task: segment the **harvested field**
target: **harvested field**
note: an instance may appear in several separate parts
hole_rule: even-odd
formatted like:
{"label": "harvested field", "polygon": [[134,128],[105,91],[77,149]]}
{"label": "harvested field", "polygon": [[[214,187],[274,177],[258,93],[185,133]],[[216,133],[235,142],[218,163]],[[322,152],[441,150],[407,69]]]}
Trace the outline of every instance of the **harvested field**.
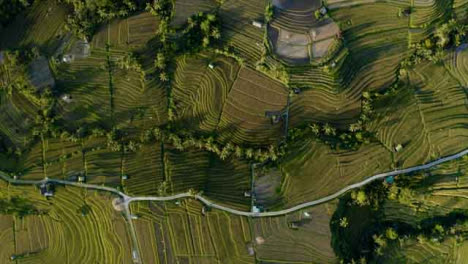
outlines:
{"label": "harvested field", "polygon": [[47,87],[52,88],[55,86],[55,81],[50,70],[48,60],[43,55],[32,62],[29,66],[29,71],[30,81],[33,86],[38,90],[42,90],[42,89]]}
{"label": "harvested field", "polygon": [[[265,218],[258,218],[253,220],[254,231],[255,237],[262,237],[265,242],[256,245],[256,257],[265,263],[336,263],[337,259],[331,246],[331,233],[329,224],[334,210],[336,206],[334,203],[327,203],[283,217]],[[291,228],[292,222],[297,228]]]}
{"label": "harvested field", "polygon": [[[279,11],[275,13],[275,18],[268,30],[268,34],[273,46],[275,52],[280,58],[289,63],[294,64],[298,64],[307,63],[310,58],[310,44],[313,50],[312,58],[319,58],[324,57],[330,49],[332,42],[331,38],[335,37],[340,31],[339,27],[333,20],[329,18],[322,20],[315,19],[314,11],[320,7],[320,1],[313,1],[309,2],[305,1],[285,3],[287,2],[278,0],[273,3],[281,7]],[[310,7],[308,10],[305,6]]]}
{"label": "harvested field", "polygon": [[269,170],[265,172],[258,169],[254,173],[254,186],[255,204],[259,205],[268,210],[281,202],[281,198],[280,193],[281,189],[281,185],[283,178],[281,171],[274,169]]}
{"label": "harvested field", "polygon": [[303,10],[305,9],[310,10],[314,10],[318,9],[321,5],[321,2],[318,0],[293,0],[295,1],[289,0],[273,0],[273,5],[277,7],[282,9]]}
{"label": "harvested field", "polygon": [[323,41],[314,42],[312,46],[312,53],[314,58],[319,58],[323,57],[328,54],[330,48],[336,40],[333,38],[329,38],[331,39],[321,40]]}
{"label": "harvested field", "polygon": [[310,34],[312,41],[316,42],[327,39],[332,38],[339,34],[340,30],[338,26],[334,21],[330,19],[325,19],[327,20],[322,21],[315,27],[310,30]]}
{"label": "harvested field", "polygon": [[269,144],[278,141],[283,134],[284,129],[281,122],[274,124],[270,118],[266,117],[266,111],[284,111],[287,104],[288,92],[286,87],[279,83],[253,70],[246,68],[242,68],[232,88],[222,113],[218,131],[222,132],[221,137],[224,139],[230,139],[236,142],[244,142],[254,144]]}

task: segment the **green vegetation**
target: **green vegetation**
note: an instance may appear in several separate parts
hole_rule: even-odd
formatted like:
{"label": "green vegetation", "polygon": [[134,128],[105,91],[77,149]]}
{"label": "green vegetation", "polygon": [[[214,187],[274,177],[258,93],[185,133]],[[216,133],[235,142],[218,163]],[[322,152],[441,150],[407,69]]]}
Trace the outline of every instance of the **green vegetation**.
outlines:
{"label": "green vegetation", "polygon": [[[281,0],[44,0],[0,1],[0,170],[16,180],[58,179],[112,187],[131,196],[168,196],[186,192],[199,194],[220,205],[247,212],[280,210],[325,197],[379,173],[416,166],[465,150],[468,146],[468,19],[468,0],[401,1]],[[133,224],[137,232],[138,251],[144,263],[350,263],[423,263],[431,255],[436,263],[458,263],[468,257],[468,245],[464,241],[468,217],[466,209],[466,160],[460,159],[430,170],[374,182],[332,201],[279,217],[249,218],[229,214],[190,199],[163,203],[143,202],[131,203],[131,222],[111,207],[113,197],[84,188],[58,187],[55,194],[47,199],[40,194],[38,187],[0,184],[0,262],[6,264],[13,255],[16,263],[75,263],[132,263],[133,238],[126,225]]]}
{"label": "green vegetation", "polygon": [[[419,263],[425,259],[418,251],[433,250],[432,246],[446,252],[437,256],[437,261],[456,261],[456,252],[463,244],[468,218],[467,212],[463,207],[466,202],[458,195],[464,192],[464,188],[460,184],[466,180],[467,175],[465,171],[467,158],[442,165],[433,170],[409,175],[398,176],[394,184],[389,184],[385,181],[375,183],[342,198],[331,222],[333,233],[332,244],[338,256],[346,262],[357,261],[364,259],[369,263],[385,263],[408,262]],[[340,224],[345,217],[349,223],[346,227]]]}

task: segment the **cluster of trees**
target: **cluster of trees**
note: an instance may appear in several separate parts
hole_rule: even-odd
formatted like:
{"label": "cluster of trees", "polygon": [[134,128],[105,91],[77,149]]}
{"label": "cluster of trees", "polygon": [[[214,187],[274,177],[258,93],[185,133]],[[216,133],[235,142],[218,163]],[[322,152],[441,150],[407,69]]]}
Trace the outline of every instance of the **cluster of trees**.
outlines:
{"label": "cluster of trees", "polygon": [[110,131],[111,132],[106,133],[107,143],[107,147],[111,150],[116,152],[120,152],[123,151],[124,153],[131,152],[136,152],[141,146],[141,144],[135,141],[130,139],[127,132],[115,128]]}
{"label": "cluster of trees", "polygon": [[266,7],[265,8],[265,22],[270,23],[274,16],[274,5],[270,2],[268,2]]}
{"label": "cluster of trees", "polygon": [[142,10],[146,5],[146,1],[142,0],[98,0],[94,1],[82,0],[61,0],[70,6],[74,10],[73,15],[70,15],[67,20],[67,29],[80,38],[85,38],[89,39],[95,32],[99,24],[117,17],[125,17],[138,10]]}
{"label": "cluster of trees", "polygon": [[121,69],[128,70],[133,70],[137,72],[141,72],[143,71],[141,63],[138,60],[135,54],[131,52],[127,52],[124,57],[120,58],[117,62],[117,66]]}
{"label": "cluster of trees", "polygon": [[189,18],[180,38],[176,43],[176,49],[178,53],[195,53],[214,45],[218,41],[221,39],[221,33],[220,29],[219,20],[216,13],[206,13],[200,12],[194,15]]}
{"label": "cluster of trees", "polygon": [[17,197],[11,197],[13,198],[0,200],[0,214],[9,215],[13,215],[21,218],[28,215],[36,215],[42,213],[37,209],[35,208],[31,202],[23,198]]}
{"label": "cluster of trees", "polygon": [[413,44],[411,47],[412,51],[411,55],[406,59],[401,62],[402,69],[413,66],[424,61],[431,61],[435,63],[441,61],[445,54],[445,49],[461,45],[465,38],[466,34],[467,26],[454,19],[452,19],[436,28],[435,33],[429,37],[425,39],[420,43]]}
{"label": "cluster of trees", "polygon": [[357,149],[363,144],[369,144],[373,136],[369,131],[365,130],[364,124],[361,120],[355,124],[351,124],[348,131],[340,130],[333,126],[328,123],[320,124],[322,123],[316,123],[310,124],[304,128],[295,128],[291,129],[289,135],[289,139],[293,141],[297,139],[307,137],[311,137],[316,138],[328,145],[333,149]]}
{"label": "cluster of trees", "polygon": [[171,144],[178,150],[182,151],[189,148],[196,148],[214,153],[224,160],[234,155],[237,158],[243,158],[260,162],[263,162],[268,160],[275,161],[279,159],[284,153],[283,149],[271,145],[267,148],[263,148],[259,147],[255,148],[251,147],[246,147],[229,142],[224,144],[217,141],[213,136],[205,137],[197,137],[188,132],[183,132],[178,134],[171,131],[158,128],[155,128],[150,130],[146,130],[141,136],[140,141],[143,143],[147,143],[156,140]]}
{"label": "cluster of trees", "polygon": [[172,18],[173,12],[173,4],[172,0],[153,0],[152,3],[147,3],[146,6],[146,10],[152,14],[153,15],[159,17],[162,21],[166,21],[167,22]]}
{"label": "cluster of trees", "polygon": [[27,66],[32,59],[33,53],[28,51],[21,52],[17,51],[7,51],[9,50],[3,52],[3,62],[0,66],[0,89],[5,90],[8,95],[12,94],[13,90],[24,93],[33,94],[37,91],[30,85],[29,79],[27,73]]}
{"label": "cluster of trees", "polygon": [[[447,214],[431,216],[428,217],[427,212],[420,213],[418,209],[425,201],[427,186],[422,188],[420,183],[425,180],[417,173],[416,175],[400,176],[392,185],[385,182],[375,182],[352,192],[348,195],[340,199],[339,206],[332,218],[331,225],[333,234],[332,243],[335,251],[344,263],[379,263],[389,255],[396,247],[400,247],[406,239],[417,239],[421,244],[429,241],[442,241],[449,236],[454,236],[461,241],[468,230],[468,210],[456,209]],[[403,221],[389,220],[385,218],[387,207],[383,206],[389,199],[399,203],[403,207],[414,208],[416,223]],[[421,192],[417,193],[418,188]]]}
{"label": "cluster of trees", "polygon": [[21,12],[31,5],[34,1],[35,0],[3,0],[5,1],[0,1],[0,30],[4,27],[5,27],[14,20],[15,17]]}
{"label": "cluster of trees", "polygon": [[350,124],[347,130],[340,129],[328,123],[312,123],[303,128],[294,128],[290,130],[289,136],[288,140],[292,140],[292,141],[306,137],[311,137],[316,138],[328,145],[334,149],[358,149],[363,144],[369,144],[374,137],[373,133],[369,131],[367,126],[372,119],[375,113],[373,104],[376,99],[384,95],[388,95],[396,91],[396,86],[381,92],[363,92],[361,100],[361,113],[358,120],[354,123]]}

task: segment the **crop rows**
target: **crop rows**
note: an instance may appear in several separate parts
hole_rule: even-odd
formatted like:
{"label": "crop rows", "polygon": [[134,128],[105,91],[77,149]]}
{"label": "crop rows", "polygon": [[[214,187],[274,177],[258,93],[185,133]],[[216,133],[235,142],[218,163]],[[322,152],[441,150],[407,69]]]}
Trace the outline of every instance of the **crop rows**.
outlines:
{"label": "crop rows", "polygon": [[246,60],[246,62],[253,65],[256,62],[260,60],[262,54],[264,30],[255,27],[251,24],[254,20],[259,21],[264,21],[264,12],[266,5],[266,0],[257,0],[253,1],[247,0],[227,0],[221,5],[220,12],[220,16],[223,22],[223,28],[222,32],[223,40],[232,46],[238,55]]}
{"label": "crop rows", "polygon": [[311,140],[297,142],[291,149],[295,152],[290,154],[281,167],[285,177],[285,181],[282,191],[284,194],[286,204],[291,205],[298,204],[307,200],[311,200],[329,195],[336,192],[350,184],[360,181],[371,175],[381,172],[390,170],[392,161],[390,153],[382,146],[376,143],[362,146],[358,151],[348,151],[344,150],[336,151],[332,151],[328,145]]}
{"label": "crop rows", "polygon": [[[176,106],[176,111],[179,119],[184,122],[184,128],[190,128],[207,132],[214,131],[218,125],[219,119],[231,88],[237,77],[239,66],[234,60],[226,57],[214,57],[208,53],[201,56],[191,57],[182,57],[178,60],[173,89],[173,95]],[[213,70],[208,66],[213,65]]]}
{"label": "crop rows", "polygon": [[216,0],[193,0],[191,1],[175,1],[175,14],[171,22],[173,26],[180,26],[187,22],[187,19],[193,15],[197,14],[199,12],[210,12],[214,10],[217,6]]}
{"label": "crop rows", "polygon": [[158,29],[159,22],[156,17],[147,12],[142,12],[124,19],[116,19],[108,23],[101,26],[101,27],[93,38],[91,45],[95,48],[105,48],[106,44],[109,44],[113,47],[119,49],[128,48],[132,49],[141,47],[154,37]]}
{"label": "crop rows", "polygon": [[278,141],[283,134],[284,129],[281,122],[273,125],[271,119],[265,116],[267,111],[285,111],[287,104],[288,91],[283,85],[255,71],[248,68],[242,68],[230,92],[222,114],[219,129],[222,138],[229,139],[235,142],[245,142],[253,144],[272,143]]}
{"label": "crop rows", "polygon": [[[324,263],[336,263],[336,258],[331,245],[331,238],[330,223],[331,217],[330,210],[333,211],[334,207],[332,204],[325,204],[305,210],[287,216],[270,218],[258,218],[253,220],[254,232],[256,238],[261,237],[264,241],[256,246],[256,252],[257,258],[265,262],[280,263],[307,263],[311,262]],[[290,228],[290,224],[294,222],[298,225],[297,230]]]}
{"label": "crop rows", "polygon": [[62,44],[62,39],[64,32],[63,26],[65,22],[67,14],[67,9],[52,0],[35,2],[31,7],[31,10],[25,14],[20,14],[2,33],[2,38],[0,38],[0,48],[6,48],[15,49],[21,46],[34,45],[39,46],[41,50],[50,54]]}
{"label": "crop rows", "polygon": [[186,199],[178,205],[171,203],[162,204],[158,203],[144,203],[132,204],[132,212],[141,215],[139,219],[134,221],[137,231],[139,245],[142,250],[144,263],[162,263],[166,264],[179,262],[184,263],[253,263],[253,257],[248,255],[246,244],[251,240],[248,222],[246,218],[230,215],[217,211],[212,211],[203,216],[201,213],[202,207],[200,203]]}
{"label": "crop rows", "polygon": [[[61,263],[77,263],[97,261],[108,263],[127,263],[131,261],[131,252],[124,219],[111,206],[111,197],[98,195],[95,191],[87,193],[80,189],[74,188],[58,188],[55,197],[51,200],[47,200],[39,195],[39,190],[33,187],[23,187],[7,186],[2,182],[2,191],[0,195],[2,199],[13,196],[20,196],[34,202],[34,206],[42,210],[48,210],[48,215],[36,215],[17,218],[3,219],[1,228],[2,254],[4,260],[13,255],[26,255],[17,263],[40,263],[47,262],[51,259]],[[89,206],[89,212],[83,216],[80,208],[85,204]],[[13,240],[12,234],[6,231],[9,224],[9,230],[14,232],[15,239]]]}
{"label": "crop rows", "polygon": [[452,1],[428,0],[415,0],[413,5],[414,11],[410,16],[410,23],[411,27],[425,27],[435,21],[442,18],[447,14],[447,10],[451,9],[451,5]]}
{"label": "crop rows", "polygon": [[249,209],[251,199],[244,197],[244,192],[250,190],[250,168],[246,163],[233,160],[222,161],[213,155],[206,152],[196,151],[186,151],[182,152],[175,150],[168,149],[167,154],[166,163],[167,179],[170,183],[172,192],[177,193],[187,191],[191,189],[198,191],[202,191],[209,198],[236,208],[245,209]]}

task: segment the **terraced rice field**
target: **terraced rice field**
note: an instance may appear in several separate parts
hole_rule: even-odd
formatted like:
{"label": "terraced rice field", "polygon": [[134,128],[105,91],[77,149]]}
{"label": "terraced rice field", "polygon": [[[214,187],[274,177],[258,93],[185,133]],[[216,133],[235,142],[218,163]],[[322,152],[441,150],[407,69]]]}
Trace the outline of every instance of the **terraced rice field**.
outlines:
{"label": "terraced rice field", "polygon": [[63,28],[67,14],[66,8],[56,3],[57,1],[49,0],[47,1],[39,1],[33,4],[30,11],[20,15],[6,28],[0,32],[2,37],[0,40],[0,49],[15,49],[21,46],[26,46],[35,45],[43,52],[51,56],[57,48],[62,44],[63,37],[65,37],[65,32]]}
{"label": "terraced rice field", "polygon": [[124,170],[124,174],[128,175],[129,179],[125,181],[126,190],[129,194],[137,196],[140,195],[159,195],[158,190],[159,185],[164,181],[164,169],[161,143],[157,142],[148,146],[144,145],[138,153],[130,153],[125,157]]}
{"label": "terraced rice field", "polygon": [[28,139],[31,133],[31,128],[34,122],[35,113],[37,112],[38,106],[28,100],[22,95],[14,91],[10,97],[3,93],[0,97],[1,102],[0,107],[2,114],[0,118],[0,129],[1,133],[8,138],[12,146],[20,148],[25,148],[28,144]]}
{"label": "terraced rice field", "polygon": [[284,135],[284,131],[283,122],[273,124],[271,118],[266,117],[266,112],[271,111],[275,112],[280,111],[284,111],[287,105],[288,92],[287,88],[278,82],[274,81],[263,75],[255,71],[248,68],[242,68],[229,94],[222,113],[218,129],[223,139],[229,139],[235,142],[244,142],[252,144],[268,144],[276,142]]}
{"label": "terraced rice field", "polygon": [[204,12],[209,13],[215,10],[218,5],[217,0],[195,0],[187,1],[181,0],[183,1],[175,1],[175,14],[171,21],[171,25],[176,26],[181,26],[186,23],[188,18],[200,12]]}
{"label": "terraced rice field", "polygon": [[116,19],[107,24],[103,25],[94,36],[91,43],[92,47],[104,49],[108,43],[114,48],[119,49],[133,49],[140,48],[145,45],[148,41],[154,37],[158,29],[159,23],[159,19],[148,12],[142,12],[123,19]]}
{"label": "terraced rice field", "polygon": [[[463,210],[467,207],[466,190],[468,175],[465,170],[468,161],[466,158],[440,165],[430,170],[413,176],[418,179],[413,183],[414,187],[408,197],[408,201],[404,203],[394,200],[389,200],[385,202],[383,210],[385,220],[399,222],[404,222],[412,226],[418,226],[424,219],[429,219],[435,216],[447,215],[455,210]],[[446,262],[451,263],[464,263],[464,256],[466,253],[466,244],[457,240],[456,236],[448,236],[438,242],[431,239],[406,239],[397,247],[391,248],[385,255],[385,263],[399,263],[403,262],[416,263],[442,263]],[[466,227],[457,226],[463,233]]]}
{"label": "terraced rice field", "polygon": [[204,217],[201,213],[202,207],[197,201],[185,200],[178,205],[171,203],[144,203],[132,204],[132,213],[140,215],[139,219],[134,221],[137,230],[139,246],[142,250],[144,263],[217,263],[254,263],[254,257],[250,255],[247,249],[247,245],[251,240],[249,224],[247,218],[229,215],[218,211],[210,211]]}
{"label": "terraced rice field", "polygon": [[453,3],[453,10],[455,13],[457,18],[464,19],[466,19],[468,15],[467,10],[468,5],[468,1],[464,0],[454,0]]}
{"label": "terraced rice field", "polygon": [[264,30],[257,28],[252,25],[252,21],[263,21],[266,4],[265,0],[252,1],[248,0],[226,0],[221,6],[219,12],[220,17],[223,22],[221,33],[225,42],[233,47],[237,54],[245,60],[248,64],[253,65],[260,60],[263,50],[263,42]]}
{"label": "terraced rice field", "polygon": [[281,167],[285,180],[282,187],[282,191],[284,195],[284,203],[287,205],[294,205],[309,200],[317,199],[329,195],[338,191],[346,186],[364,179],[370,175],[385,171],[391,170],[392,159],[389,151],[377,143],[362,146],[358,151],[333,151],[327,146],[322,143],[316,142],[312,140],[306,140],[297,143],[290,148],[294,151],[288,157]]}
{"label": "terraced rice field", "polygon": [[[179,119],[183,124],[186,129],[190,128],[195,130],[199,130],[205,132],[212,132],[217,128],[219,121],[230,92],[239,72],[240,67],[236,61],[226,57],[213,55],[208,53],[196,56],[185,56],[178,59],[177,68],[175,74],[174,86],[172,89],[173,98],[176,105],[176,112]],[[209,68],[210,63],[214,68]]]}
{"label": "terraced rice field", "polygon": [[[325,204],[306,210],[297,212],[288,216],[269,218],[259,218],[253,220],[254,234],[257,241],[263,241],[260,243],[256,242],[256,255],[259,260],[266,263],[309,263],[313,262],[320,263],[336,263],[337,259],[331,247],[331,233],[329,223],[333,212],[335,208],[335,204]],[[291,223],[295,223],[298,227],[294,229],[290,227]]]}
{"label": "terraced rice field", "polygon": [[443,18],[452,7],[450,1],[426,0],[416,0],[413,4],[414,11],[410,16],[410,23],[411,27],[426,27],[432,23],[438,20]]}
{"label": "terraced rice field", "polygon": [[[466,148],[466,140],[467,134],[466,125],[467,121],[464,117],[468,111],[466,107],[466,91],[450,74],[444,67],[430,64],[426,64],[411,72],[410,77],[412,83],[416,88],[416,92],[412,95],[413,91],[402,91],[393,101],[392,107],[379,110],[379,118],[374,129],[381,142],[391,150],[395,145],[402,144],[404,150],[394,156],[398,166],[406,167],[426,162],[431,159],[447,155]],[[436,80],[433,76],[439,76]]]}
{"label": "terraced rice field", "polygon": [[170,184],[169,192],[176,193],[184,192],[193,189],[197,191],[203,191],[203,194],[212,199],[232,207],[245,210],[249,210],[250,206],[250,198],[244,197],[244,192],[250,190],[250,166],[245,162],[234,160],[230,160],[222,161],[210,153],[192,150],[186,150],[182,152],[175,150],[167,149],[165,160],[165,165],[167,174],[166,177]]}
{"label": "terraced rice field", "polygon": [[[39,190],[33,187],[23,187],[7,186],[2,182],[1,198],[21,195],[24,198],[33,201],[35,206],[48,212],[46,215],[32,216],[27,216],[21,219],[16,217],[2,216],[1,251],[3,263],[9,263],[9,257],[13,254],[17,255],[30,254],[17,261],[20,263],[44,263],[52,259],[60,263],[77,263],[98,261],[105,263],[131,263],[130,241],[127,234],[124,218],[111,207],[111,197],[75,188],[58,188],[55,197],[48,201],[39,194]],[[85,203],[89,206],[90,212],[84,216],[80,215],[80,209]]]}

